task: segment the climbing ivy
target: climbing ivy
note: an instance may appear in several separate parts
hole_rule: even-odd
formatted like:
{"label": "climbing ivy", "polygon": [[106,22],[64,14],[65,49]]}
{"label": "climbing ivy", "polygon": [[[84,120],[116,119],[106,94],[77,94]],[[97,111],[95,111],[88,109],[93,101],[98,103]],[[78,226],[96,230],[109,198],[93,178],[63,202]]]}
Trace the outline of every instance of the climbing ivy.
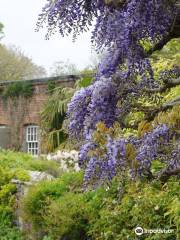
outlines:
{"label": "climbing ivy", "polygon": [[26,82],[16,82],[14,83],[8,84],[4,89],[1,94],[3,98],[7,99],[8,98],[16,98],[20,96],[22,96],[26,98],[28,98],[32,96],[33,92],[33,88],[32,83]]}

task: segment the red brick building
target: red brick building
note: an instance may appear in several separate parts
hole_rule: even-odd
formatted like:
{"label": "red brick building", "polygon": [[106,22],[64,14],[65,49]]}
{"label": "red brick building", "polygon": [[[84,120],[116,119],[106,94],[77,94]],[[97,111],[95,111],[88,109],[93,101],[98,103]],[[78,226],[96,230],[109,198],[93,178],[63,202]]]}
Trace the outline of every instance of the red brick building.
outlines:
{"label": "red brick building", "polygon": [[[0,148],[9,148],[28,152],[35,155],[40,153],[40,113],[43,107],[47,100],[48,96],[48,89],[49,83],[53,83],[57,86],[68,87],[73,87],[75,82],[79,78],[76,76],[70,75],[72,76],[65,76],[48,78],[29,80],[25,82],[31,84],[33,90],[31,96],[27,98],[28,97],[19,96],[15,98],[7,97],[9,98],[4,99],[2,92],[4,92],[7,87],[17,82],[17,81],[0,81]],[[19,83],[23,81],[18,81]]]}

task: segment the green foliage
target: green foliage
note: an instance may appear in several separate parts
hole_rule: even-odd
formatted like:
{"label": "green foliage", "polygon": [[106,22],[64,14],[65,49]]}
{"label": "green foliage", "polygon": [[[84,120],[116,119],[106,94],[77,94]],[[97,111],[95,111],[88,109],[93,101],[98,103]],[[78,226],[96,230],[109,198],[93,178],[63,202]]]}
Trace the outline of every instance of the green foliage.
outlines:
{"label": "green foliage", "polygon": [[12,173],[8,171],[8,170],[4,168],[0,165],[0,186],[1,186],[7,183],[11,180],[12,176]]}
{"label": "green foliage", "polygon": [[58,199],[65,194],[69,192],[74,193],[78,192],[81,190],[82,180],[82,173],[71,173],[63,175],[60,179],[59,179],[51,181],[45,181],[40,183],[35,186],[33,186],[25,197],[23,201],[23,204],[24,218],[32,223],[35,230],[38,231],[38,229],[43,229],[45,228],[44,223],[44,213],[46,210],[46,208],[50,205],[52,200],[56,200]]}
{"label": "green foliage", "polygon": [[83,87],[87,87],[91,84],[93,80],[93,76],[95,73],[95,71],[90,69],[83,69],[85,70],[81,71],[81,77],[82,75],[81,79],[76,82],[76,87],[79,88]]}
{"label": "green foliage", "polygon": [[51,152],[55,150],[58,146],[66,140],[67,136],[67,135],[63,128],[63,120],[64,122],[67,106],[67,105],[73,95],[75,90],[72,88],[55,88],[53,92],[46,103],[43,110],[41,114],[41,124],[43,131],[43,142],[44,148]]}
{"label": "green foliage", "polygon": [[9,201],[11,201],[11,198],[16,191],[16,186],[14,184],[10,183],[9,183],[7,184],[6,184],[2,186],[1,185],[0,196],[0,202],[1,204],[5,204]]}
{"label": "green foliage", "polygon": [[22,235],[18,229],[13,224],[15,216],[14,217],[15,205],[15,193],[17,192],[16,185],[11,182],[12,179],[17,179],[21,181],[29,181],[30,179],[29,175],[27,170],[34,170],[46,172],[55,176],[59,176],[60,172],[59,171],[59,165],[53,161],[49,161],[41,159],[33,159],[30,155],[23,153],[17,153],[10,151],[1,150],[0,153],[0,240],[19,240],[24,239]]}
{"label": "green foliage", "polygon": [[176,87],[170,89],[170,91],[165,94],[164,97],[164,102],[167,102],[172,100],[180,96],[180,86],[176,86]]}
{"label": "green foliage", "polygon": [[5,207],[1,205],[0,206],[0,239],[3,240],[22,240],[24,239],[22,235],[18,229],[18,228],[12,225],[13,217],[12,209],[8,208],[10,207]]}
{"label": "green foliage", "polygon": [[47,89],[48,93],[52,94],[57,86],[56,87],[56,82],[51,80],[49,81],[48,82]]}
{"label": "green foliage", "polygon": [[[59,176],[60,172],[59,168],[59,164],[53,161],[51,161],[43,159],[34,159],[32,156],[25,153],[21,153],[10,151],[6,151],[2,150],[1,152],[0,150],[0,167],[9,169],[10,179],[13,175],[13,177],[23,181],[28,181],[29,177],[27,173],[27,170],[38,171],[40,171],[48,173],[56,177]],[[0,183],[1,181],[1,176],[0,178]]]}
{"label": "green foliage", "polygon": [[32,156],[25,153],[21,153],[15,152],[8,150],[0,150],[0,166],[4,168],[12,168],[10,169],[16,168],[20,168],[27,164],[29,162],[33,160],[33,158]]}
{"label": "green foliage", "polygon": [[158,77],[159,73],[164,70],[169,70],[173,68],[175,67],[173,66],[180,67],[180,38],[175,38],[170,41],[164,46],[162,50],[154,52],[151,56],[151,58],[153,69],[155,73],[155,76]]}
{"label": "green foliage", "polygon": [[16,83],[11,83],[5,87],[4,92],[3,90],[2,96],[5,98],[16,98],[20,96],[27,98],[31,97],[33,93],[33,87],[31,83],[27,82],[14,82]]}
{"label": "green foliage", "polygon": [[79,80],[78,80],[76,84],[78,88],[79,86],[80,88],[83,87],[83,88],[89,86],[92,82],[92,78],[93,80],[92,76],[85,76],[83,77]]}
{"label": "green foliage", "polygon": [[27,168],[29,170],[36,171],[45,172],[55,177],[58,177],[60,175],[61,171],[59,169],[59,164],[54,161],[47,160],[41,159],[33,159],[35,160],[31,161],[30,162],[26,164],[25,168]]}
{"label": "green foliage", "polygon": [[152,174],[158,173],[159,171],[163,169],[166,165],[166,164],[161,162],[161,161],[156,160],[152,162],[151,170]]}
{"label": "green foliage", "polygon": [[89,220],[89,209],[87,203],[83,194],[77,194],[69,192],[64,195],[57,200],[50,203],[45,212],[44,220],[45,230],[53,239],[56,239],[59,235],[61,238],[65,237],[72,240],[82,240],[86,239],[87,232]]}
{"label": "green foliage", "polygon": [[138,112],[139,111],[135,112],[130,112],[126,117],[124,121],[125,124],[131,126],[137,126],[138,123],[144,119],[144,113],[142,112]]}
{"label": "green foliage", "polygon": [[127,184],[125,189],[125,193],[120,201],[117,199],[111,199],[111,194],[106,196],[104,199],[104,204],[99,211],[99,216],[94,223],[90,227],[90,234],[92,234],[94,239],[103,240],[107,240],[136,239],[136,234],[135,236],[134,229],[138,226],[147,229],[172,229],[174,233],[164,234],[145,234],[140,237],[140,239],[156,240],[167,239],[178,239],[178,224],[177,220],[179,212],[177,210],[179,207],[178,186],[178,182],[170,180],[166,185],[162,185],[157,181],[150,184],[146,183],[131,183]]}
{"label": "green foliage", "polygon": [[13,174],[13,178],[16,179],[20,180],[21,181],[26,181],[26,182],[30,180],[30,177],[28,173],[27,174],[27,170],[20,168],[16,168],[11,170]]}
{"label": "green foliage", "polygon": [[[84,240],[85,239],[108,240],[137,239],[134,230],[137,226],[141,226],[146,229],[155,229],[160,228],[173,230],[173,233],[163,234],[144,234],[139,239],[145,240],[178,239],[179,221],[179,184],[176,178],[170,178],[168,182],[164,185],[160,182],[156,180],[150,183],[146,182],[135,182],[123,181],[118,176],[114,180],[112,186],[108,189],[99,188],[94,191],[87,192],[83,192],[82,188],[82,173],[71,174],[64,174],[60,179],[49,182],[43,182],[31,188],[30,192],[25,197],[23,201],[23,206],[24,218],[28,221],[33,224],[33,229],[36,239],[49,239],[53,240],[60,239]],[[153,167],[156,170],[160,168],[159,163],[155,163]]]}
{"label": "green foliage", "polygon": [[165,112],[160,112],[155,118],[153,122],[153,124],[157,125],[160,124],[165,124],[170,128],[176,130],[174,131],[178,131],[180,128],[180,106],[176,106],[174,107],[170,110]]}
{"label": "green foliage", "polygon": [[6,168],[0,166],[0,239],[3,240],[21,240],[22,238],[20,232],[17,228],[13,226],[14,216],[14,212],[13,214],[15,200],[14,195],[16,192],[16,187],[15,185],[11,183],[11,180],[14,176],[13,172]]}
{"label": "green foliage", "polygon": [[3,167],[0,164],[0,206],[6,206],[12,208],[14,203],[14,193],[16,193],[16,187],[15,185],[11,183],[11,181],[13,178],[17,178],[18,180],[18,175],[16,171],[13,170],[15,169],[11,169]]}

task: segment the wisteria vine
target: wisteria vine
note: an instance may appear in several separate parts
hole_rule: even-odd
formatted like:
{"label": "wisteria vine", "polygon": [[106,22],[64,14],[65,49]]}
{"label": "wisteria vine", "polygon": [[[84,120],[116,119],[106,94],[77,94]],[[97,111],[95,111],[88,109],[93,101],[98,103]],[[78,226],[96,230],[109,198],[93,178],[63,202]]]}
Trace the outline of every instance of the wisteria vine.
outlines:
{"label": "wisteria vine", "polygon": [[[145,88],[156,88],[158,83],[154,80],[153,71],[148,56],[149,50],[162,41],[169,34],[175,18],[176,12],[175,5],[176,1],[172,0],[108,0],[48,0],[39,18],[37,25],[38,29],[41,28],[44,22],[48,22],[48,37],[57,30],[63,36],[72,34],[75,39],[79,33],[86,31],[92,26],[95,18],[95,24],[92,34],[92,43],[98,51],[104,50],[107,53],[99,65],[95,79],[92,85],[76,92],[68,106],[68,110],[67,114],[70,122],[69,131],[70,135],[85,142],[80,151],[80,166],[85,166],[85,182],[97,179],[100,183],[111,179],[117,174],[117,167],[123,171],[126,167],[126,145],[128,140],[118,139],[114,140],[109,137],[104,156],[88,156],[89,151],[97,148],[96,143],[93,142],[92,136],[98,122],[104,122],[108,128],[112,127],[114,122],[120,119],[131,110],[131,99],[136,97],[142,93]],[[137,156],[136,154],[137,168],[129,167],[132,176],[141,176],[150,171],[151,161],[157,157],[160,144],[163,137],[163,143],[168,142],[168,135],[169,129],[164,125],[156,127],[152,132],[148,133],[140,140],[136,140]],[[165,73],[159,76],[165,78]],[[119,102],[123,103],[119,108]]]}
{"label": "wisteria vine", "polygon": [[[96,153],[100,147],[96,142],[90,141],[81,147],[79,157],[79,162],[81,167],[85,169],[85,184],[93,183],[94,186],[106,183],[112,180],[114,176],[121,172],[122,173],[128,172],[132,179],[143,178],[152,179],[153,177],[151,170],[152,161],[165,154],[161,153],[164,150],[165,146],[170,147],[170,139],[172,139],[173,134],[169,128],[164,124],[156,126],[153,131],[148,132],[141,138],[131,137],[127,139],[121,138],[116,138],[114,139],[108,135],[106,145],[102,155]],[[166,153],[166,158],[169,158],[167,166],[163,171],[166,171],[170,169],[177,169],[180,163],[179,160],[179,148],[172,150],[172,152]],[[133,150],[131,154],[135,153],[136,157],[133,159],[128,159],[128,155],[127,150],[129,144]],[[89,156],[88,154],[90,151],[94,153]]]}

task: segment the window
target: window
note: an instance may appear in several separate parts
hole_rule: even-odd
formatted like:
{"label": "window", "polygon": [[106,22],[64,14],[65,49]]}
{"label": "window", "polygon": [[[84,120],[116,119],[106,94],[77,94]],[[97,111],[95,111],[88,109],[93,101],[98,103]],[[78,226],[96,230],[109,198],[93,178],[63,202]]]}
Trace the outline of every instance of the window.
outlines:
{"label": "window", "polygon": [[39,151],[39,143],[38,139],[39,131],[39,127],[34,125],[29,125],[31,126],[27,126],[26,133],[27,150],[27,152],[33,155],[38,155]]}
{"label": "window", "polygon": [[9,126],[7,125],[0,124],[0,148],[2,148],[6,149],[10,147],[11,143],[11,131]]}

